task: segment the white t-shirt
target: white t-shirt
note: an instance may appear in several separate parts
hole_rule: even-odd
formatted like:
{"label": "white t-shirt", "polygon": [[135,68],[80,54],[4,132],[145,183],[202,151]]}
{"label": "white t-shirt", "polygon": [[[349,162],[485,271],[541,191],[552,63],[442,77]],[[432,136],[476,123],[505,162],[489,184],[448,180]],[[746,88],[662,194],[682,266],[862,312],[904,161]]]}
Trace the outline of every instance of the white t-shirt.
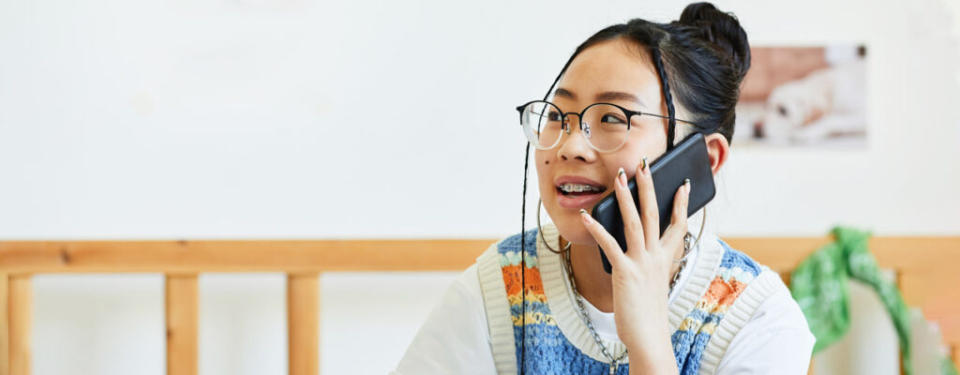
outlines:
{"label": "white t-shirt", "polygon": [[[458,276],[426,319],[392,374],[397,375],[443,374],[464,374],[491,375],[496,373],[484,302],[478,275],[478,265],[475,263]],[[749,321],[730,342],[715,372],[720,375],[747,374],[806,374],[815,340],[798,305],[783,282],[777,279],[775,291],[761,303]],[[613,313],[603,313],[583,298],[590,321],[601,338],[618,340]],[[673,292],[681,289],[693,267],[687,266],[682,271]],[[698,253],[694,247],[688,258],[688,265],[696,262]],[[671,293],[668,300],[672,301],[677,293]]]}

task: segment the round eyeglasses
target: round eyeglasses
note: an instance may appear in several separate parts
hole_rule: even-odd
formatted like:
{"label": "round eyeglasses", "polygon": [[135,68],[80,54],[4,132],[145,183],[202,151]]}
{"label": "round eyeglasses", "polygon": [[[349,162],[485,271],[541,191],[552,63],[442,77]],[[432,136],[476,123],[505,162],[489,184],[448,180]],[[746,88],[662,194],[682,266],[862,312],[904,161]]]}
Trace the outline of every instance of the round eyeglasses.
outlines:
{"label": "round eyeglasses", "polygon": [[[540,150],[552,149],[559,144],[563,133],[571,134],[567,115],[577,115],[579,119],[579,128],[590,146],[600,152],[614,152],[626,143],[631,125],[633,116],[650,116],[668,119],[669,117],[629,110],[618,105],[610,103],[595,103],[588,106],[579,113],[571,112],[564,113],[553,103],[541,100],[535,100],[516,107],[520,115],[520,122],[524,133],[530,143]],[[697,125],[692,122],[676,119],[674,120]]]}

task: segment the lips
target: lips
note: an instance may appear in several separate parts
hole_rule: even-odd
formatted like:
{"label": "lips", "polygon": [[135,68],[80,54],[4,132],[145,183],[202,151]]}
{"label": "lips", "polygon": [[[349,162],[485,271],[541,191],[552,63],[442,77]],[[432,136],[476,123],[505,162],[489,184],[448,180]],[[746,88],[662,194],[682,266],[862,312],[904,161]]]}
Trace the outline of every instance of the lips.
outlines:
{"label": "lips", "polygon": [[[555,181],[555,191],[557,195],[557,202],[560,207],[572,209],[590,208],[603,197],[605,192],[608,190],[607,186],[589,178],[578,176],[562,176]],[[560,187],[565,184],[571,184],[588,185],[600,191],[564,192]]]}

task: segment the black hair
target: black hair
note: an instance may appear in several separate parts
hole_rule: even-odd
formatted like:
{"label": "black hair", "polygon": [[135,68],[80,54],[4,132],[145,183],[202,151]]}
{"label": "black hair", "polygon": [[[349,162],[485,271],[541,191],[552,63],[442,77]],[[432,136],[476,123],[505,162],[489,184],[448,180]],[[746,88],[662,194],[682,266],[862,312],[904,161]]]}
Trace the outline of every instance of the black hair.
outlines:
{"label": "black hair", "polygon": [[[572,62],[582,51],[601,42],[621,38],[648,53],[658,74],[668,111],[667,150],[673,149],[676,129],[675,112],[671,90],[673,88],[677,102],[683,106],[691,117],[683,119],[695,123],[694,131],[705,134],[721,133],[731,145],[735,121],[735,106],[738,100],[740,85],[750,66],[750,48],[746,34],[735,15],[723,12],[707,1],[687,5],[678,20],[667,23],[654,23],[639,18],[604,28],[579,45],[567,61],[543,98],[548,98],[558,82]],[[524,374],[525,336],[525,272],[526,242],[524,238],[527,178],[530,146],[528,141],[525,150],[523,193],[521,215],[521,288],[522,324],[520,373]]]}

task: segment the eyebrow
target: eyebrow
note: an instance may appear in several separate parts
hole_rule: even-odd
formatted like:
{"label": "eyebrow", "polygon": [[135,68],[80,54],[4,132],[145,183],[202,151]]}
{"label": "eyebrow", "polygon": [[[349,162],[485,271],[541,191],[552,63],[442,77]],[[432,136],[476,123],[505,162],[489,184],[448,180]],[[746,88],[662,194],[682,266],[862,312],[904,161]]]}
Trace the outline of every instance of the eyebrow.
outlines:
{"label": "eyebrow", "polygon": [[[631,101],[639,104],[645,107],[645,103],[638,97],[632,94],[625,92],[613,91],[601,92],[595,96],[595,100],[600,101]],[[572,99],[576,99],[576,94],[569,90],[564,88],[557,88],[554,93],[555,96],[564,97]]]}

